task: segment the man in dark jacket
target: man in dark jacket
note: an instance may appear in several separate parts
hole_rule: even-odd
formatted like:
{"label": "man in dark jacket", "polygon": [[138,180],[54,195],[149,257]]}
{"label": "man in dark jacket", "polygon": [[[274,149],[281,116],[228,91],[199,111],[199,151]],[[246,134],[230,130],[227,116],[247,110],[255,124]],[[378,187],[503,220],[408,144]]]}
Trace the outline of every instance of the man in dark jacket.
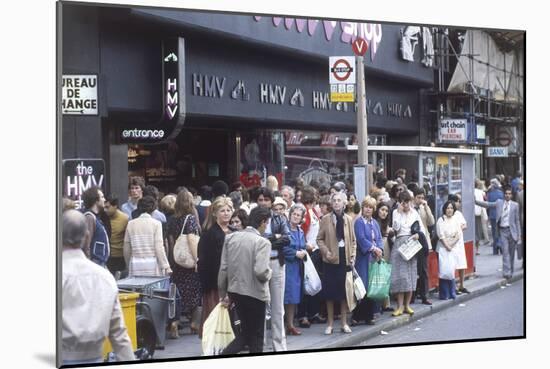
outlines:
{"label": "man in dark jacket", "polygon": [[[290,246],[290,231],[285,217],[272,212],[272,217],[267,225],[264,233],[264,237],[271,241],[272,249],[270,256],[270,267],[272,270],[272,277],[269,284],[271,299],[270,298],[272,344],[274,351],[286,351],[287,349],[284,325],[284,299],[285,277],[284,255],[283,248]],[[259,207],[270,209],[274,200],[274,195],[272,191],[265,187],[261,187],[257,193],[256,201]]]}

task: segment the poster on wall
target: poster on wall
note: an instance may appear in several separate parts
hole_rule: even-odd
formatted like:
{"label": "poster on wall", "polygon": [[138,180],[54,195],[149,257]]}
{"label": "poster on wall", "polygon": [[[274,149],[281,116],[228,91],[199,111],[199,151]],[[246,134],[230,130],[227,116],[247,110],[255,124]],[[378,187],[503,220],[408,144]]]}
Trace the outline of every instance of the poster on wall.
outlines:
{"label": "poster on wall", "polygon": [[68,159],[63,161],[62,171],[63,185],[63,196],[75,201],[76,207],[78,209],[82,209],[83,205],[82,198],[82,194],[91,187],[96,186],[100,188],[105,194],[105,164],[103,159]]}
{"label": "poster on wall", "polygon": [[444,143],[462,142],[466,142],[467,138],[467,119],[442,119],[439,123],[439,142]]}

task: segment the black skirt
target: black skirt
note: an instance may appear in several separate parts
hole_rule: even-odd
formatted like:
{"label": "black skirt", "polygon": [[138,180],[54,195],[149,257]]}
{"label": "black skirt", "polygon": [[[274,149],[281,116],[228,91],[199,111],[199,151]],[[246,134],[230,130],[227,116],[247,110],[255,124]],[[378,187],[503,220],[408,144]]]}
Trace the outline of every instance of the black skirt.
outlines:
{"label": "black skirt", "polygon": [[346,275],[346,268],[345,247],[339,247],[339,264],[323,263],[324,272],[322,276],[322,289],[320,293],[323,300],[341,301],[346,299],[345,285]]}

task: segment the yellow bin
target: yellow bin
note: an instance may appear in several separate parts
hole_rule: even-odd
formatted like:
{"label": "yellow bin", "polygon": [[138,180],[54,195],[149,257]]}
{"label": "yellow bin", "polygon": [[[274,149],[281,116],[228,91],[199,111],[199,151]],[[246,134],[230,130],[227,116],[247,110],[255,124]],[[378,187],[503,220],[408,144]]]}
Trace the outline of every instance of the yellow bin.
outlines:
{"label": "yellow bin", "polygon": [[[139,293],[119,293],[119,299],[123,312],[124,319],[127,329],[132,345],[134,352],[137,348],[136,320],[136,302],[139,297]],[[106,338],[104,344],[103,350],[103,354],[104,358],[112,351],[112,347],[108,338]]]}

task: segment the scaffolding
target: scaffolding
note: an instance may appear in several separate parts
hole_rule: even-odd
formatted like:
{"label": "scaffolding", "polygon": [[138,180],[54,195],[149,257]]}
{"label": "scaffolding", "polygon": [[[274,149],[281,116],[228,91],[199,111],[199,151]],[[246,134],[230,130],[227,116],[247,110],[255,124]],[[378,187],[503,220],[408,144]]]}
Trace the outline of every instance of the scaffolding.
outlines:
{"label": "scaffolding", "polygon": [[[432,141],[437,142],[438,123],[443,117],[454,119],[467,119],[473,126],[484,125],[493,136],[504,127],[510,127],[516,134],[514,152],[520,159],[514,171],[523,169],[523,141],[516,139],[524,134],[524,50],[525,31],[510,31],[452,30],[452,35],[448,28],[434,28],[434,65],[436,76],[435,88],[427,93],[431,101]],[[475,142],[468,142],[469,145],[499,145],[497,138],[488,136],[486,140]]]}

